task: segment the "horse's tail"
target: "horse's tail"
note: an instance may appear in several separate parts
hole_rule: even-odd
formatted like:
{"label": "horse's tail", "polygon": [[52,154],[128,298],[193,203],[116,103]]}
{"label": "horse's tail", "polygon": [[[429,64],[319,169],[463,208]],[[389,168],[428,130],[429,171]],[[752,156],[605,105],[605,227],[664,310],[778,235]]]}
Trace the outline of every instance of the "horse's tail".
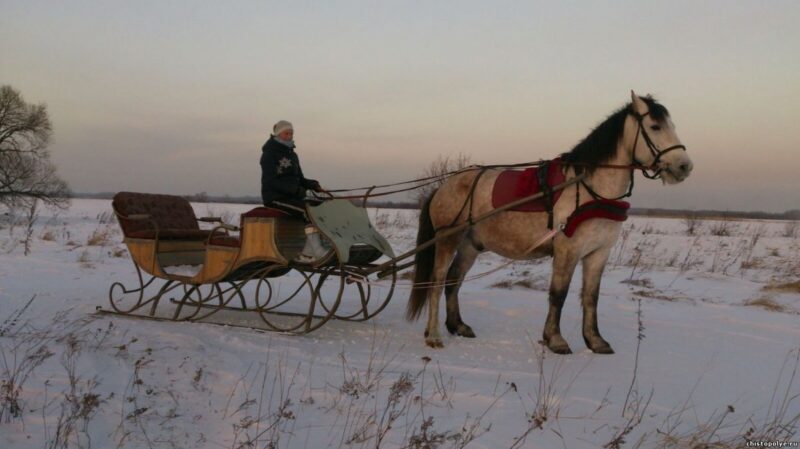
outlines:
{"label": "horse's tail", "polygon": [[[435,244],[417,253],[414,258],[415,266],[414,283],[407,307],[406,318],[410,321],[418,319],[422,311],[428,300],[428,293],[434,265],[435,253]],[[431,219],[429,210],[431,202],[436,192],[435,189],[425,201],[420,212],[419,223],[419,227],[417,239],[417,247],[435,237],[435,230]]]}

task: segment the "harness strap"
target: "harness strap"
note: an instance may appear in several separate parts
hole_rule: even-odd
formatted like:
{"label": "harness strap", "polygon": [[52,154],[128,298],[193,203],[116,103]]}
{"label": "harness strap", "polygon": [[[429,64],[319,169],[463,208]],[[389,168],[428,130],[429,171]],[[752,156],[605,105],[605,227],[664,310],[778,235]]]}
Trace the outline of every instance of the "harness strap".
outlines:
{"label": "harness strap", "polygon": [[489,168],[488,166],[482,166],[474,179],[471,185],[470,190],[457,214],[454,217],[451,223],[437,230],[445,229],[453,227],[465,209],[469,206],[468,210],[467,221],[470,226],[474,225],[473,213],[474,195],[478,181]]}
{"label": "harness strap", "polygon": [[474,225],[473,213],[474,201],[474,194],[479,180],[484,174],[487,170],[487,168],[482,168],[477,175],[473,181],[468,197],[469,204],[468,219],[470,226]]}
{"label": "harness strap", "polygon": [[548,177],[550,166],[553,161],[547,160],[537,170],[537,174],[540,190],[544,194],[543,198],[545,209],[548,215],[548,229],[553,229],[553,191],[548,181],[549,175]]}

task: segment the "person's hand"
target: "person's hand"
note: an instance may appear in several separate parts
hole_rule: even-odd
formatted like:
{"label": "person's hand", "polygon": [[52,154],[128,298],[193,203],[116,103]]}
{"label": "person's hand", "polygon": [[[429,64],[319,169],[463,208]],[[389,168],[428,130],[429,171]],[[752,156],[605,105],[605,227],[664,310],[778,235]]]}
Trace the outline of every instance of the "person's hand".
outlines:
{"label": "person's hand", "polygon": [[313,191],[318,192],[324,192],[325,190],[323,189],[318,181],[312,181],[311,186],[310,186]]}

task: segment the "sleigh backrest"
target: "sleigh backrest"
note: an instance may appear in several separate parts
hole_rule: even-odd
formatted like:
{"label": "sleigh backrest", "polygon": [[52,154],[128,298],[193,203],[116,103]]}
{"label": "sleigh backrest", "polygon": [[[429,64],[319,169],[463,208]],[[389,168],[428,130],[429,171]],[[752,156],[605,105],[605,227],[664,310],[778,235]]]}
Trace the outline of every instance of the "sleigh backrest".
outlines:
{"label": "sleigh backrest", "polygon": [[153,233],[155,225],[160,233],[168,233],[176,237],[183,233],[183,238],[191,238],[195,235],[201,239],[205,233],[200,230],[196,216],[188,200],[179,196],[160,194],[156,194],[129,192],[120,192],[115,195],[112,202],[112,206],[118,217],[120,225],[126,237],[141,238],[155,238],[148,235]]}

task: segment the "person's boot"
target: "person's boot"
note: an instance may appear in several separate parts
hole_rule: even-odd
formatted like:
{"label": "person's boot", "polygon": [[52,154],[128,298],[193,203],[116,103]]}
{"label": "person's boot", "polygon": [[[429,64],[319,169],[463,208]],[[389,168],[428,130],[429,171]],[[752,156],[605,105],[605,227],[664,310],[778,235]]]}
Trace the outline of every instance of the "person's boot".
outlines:
{"label": "person's boot", "polygon": [[295,260],[302,263],[312,263],[327,254],[327,250],[322,245],[319,231],[313,226],[306,226],[305,229],[306,239],[304,248]]}

